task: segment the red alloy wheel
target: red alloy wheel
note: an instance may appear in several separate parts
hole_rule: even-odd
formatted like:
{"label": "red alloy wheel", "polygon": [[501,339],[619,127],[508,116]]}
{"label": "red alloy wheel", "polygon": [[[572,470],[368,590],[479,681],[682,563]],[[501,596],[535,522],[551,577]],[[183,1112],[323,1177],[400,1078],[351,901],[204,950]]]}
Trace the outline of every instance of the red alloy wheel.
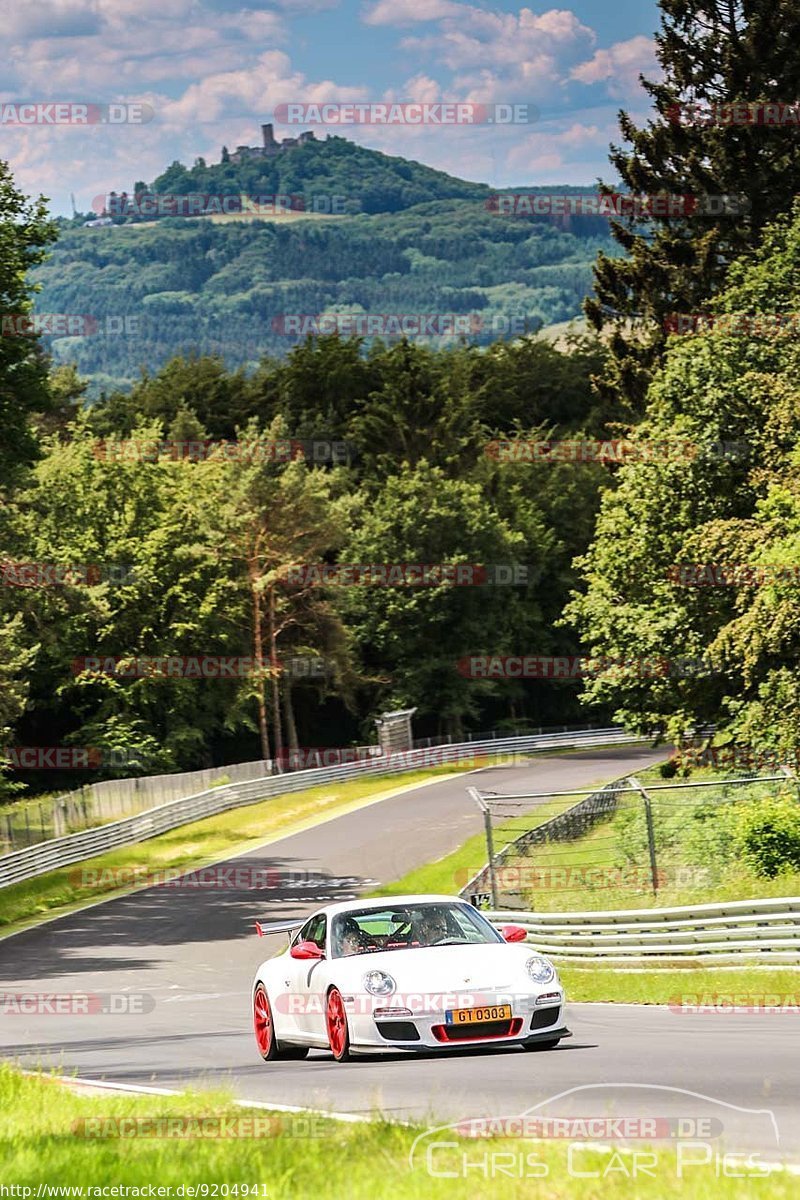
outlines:
{"label": "red alloy wheel", "polygon": [[263,984],[259,983],[254,994],[254,1028],[257,1045],[262,1058],[269,1060],[276,1057],[276,1047],[272,1014],[268,997]]}
{"label": "red alloy wheel", "polygon": [[346,1013],[341,994],[336,988],[332,988],[328,996],[326,1015],[327,1032],[330,1046],[334,1057],[337,1062],[343,1062],[348,1059],[350,1044]]}

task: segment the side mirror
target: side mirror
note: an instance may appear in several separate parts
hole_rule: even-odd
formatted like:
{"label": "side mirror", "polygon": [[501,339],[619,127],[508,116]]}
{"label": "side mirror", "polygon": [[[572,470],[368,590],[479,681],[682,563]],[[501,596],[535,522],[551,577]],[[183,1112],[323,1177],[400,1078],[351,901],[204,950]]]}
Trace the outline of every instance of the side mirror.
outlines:
{"label": "side mirror", "polygon": [[324,957],[324,952],[314,943],[310,941],[302,941],[291,947],[290,952],[290,956],[294,959],[307,960],[316,959],[320,959]]}
{"label": "side mirror", "polygon": [[501,933],[505,941],[511,943],[525,941],[527,938],[527,932],[523,927],[516,925],[507,925],[501,928]]}

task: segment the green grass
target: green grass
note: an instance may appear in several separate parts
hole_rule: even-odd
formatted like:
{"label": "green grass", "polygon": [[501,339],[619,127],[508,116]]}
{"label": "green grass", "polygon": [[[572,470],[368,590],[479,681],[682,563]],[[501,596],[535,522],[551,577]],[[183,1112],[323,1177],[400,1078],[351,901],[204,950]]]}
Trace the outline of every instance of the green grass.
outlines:
{"label": "green grass", "polygon": [[[728,1178],[716,1164],[686,1169],[680,1179],[673,1151],[656,1146],[647,1165],[652,1175],[633,1178],[634,1161],[625,1153],[581,1149],[574,1159],[576,1168],[594,1178],[570,1176],[567,1167],[568,1144],[498,1139],[464,1140],[447,1131],[444,1136],[455,1146],[432,1157],[438,1178],[426,1170],[424,1151],[410,1160],[411,1147],[424,1127],[409,1127],[377,1119],[369,1123],[347,1124],[305,1114],[274,1114],[236,1107],[224,1093],[185,1093],[177,1097],[88,1096],[75,1094],[47,1076],[24,1076],[6,1065],[0,1066],[0,1144],[3,1156],[3,1184],[30,1188],[34,1198],[39,1185],[80,1186],[84,1189],[113,1186],[170,1188],[175,1198],[179,1187],[207,1187],[206,1195],[238,1195],[257,1184],[259,1200],[329,1200],[521,1200],[535,1195],[542,1200],[597,1200],[624,1196],[641,1200],[740,1200],[741,1196],[780,1200],[797,1194],[797,1180],[777,1171],[763,1178]],[[242,1130],[235,1122],[260,1120],[260,1136],[208,1138],[84,1136],[86,1129],[110,1133],[114,1119],[200,1118],[229,1120],[228,1129]],[[488,1173],[467,1165],[488,1155],[503,1155],[504,1170]],[[508,1171],[508,1155],[538,1177],[516,1178]],[[443,1171],[455,1171],[457,1178],[441,1177]],[[649,1151],[636,1145],[637,1155]]]}
{"label": "green grass", "polygon": [[396,792],[430,780],[460,773],[448,764],[398,776],[376,776],[318,786],[305,791],[282,795],[185,825],[159,836],[5,888],[0,891],[0,934],[10,933],[46,917],[72,911],[96,900],[124,894],[156,873],[204,866],[288,835]]}
{"label": "green grass", "polygon": [[800,1003],[800,969],[774,967],[758,968],[744,964],[734,970],[673,964],[660,964],[657,970],[625,971],[609,967],[592,967],[558,966],[559,974],[564,984],[568,1001],[652,1004],[663,1005],[674,1002],[676,997],[686,997],[686,1003],[692,1002],[691,998],[706,997],[706,1003],[713,1003],[713,997],[747,996],[755,1000],[769,996],[783,997],[786,1004],[792,996],[795,1003]]}

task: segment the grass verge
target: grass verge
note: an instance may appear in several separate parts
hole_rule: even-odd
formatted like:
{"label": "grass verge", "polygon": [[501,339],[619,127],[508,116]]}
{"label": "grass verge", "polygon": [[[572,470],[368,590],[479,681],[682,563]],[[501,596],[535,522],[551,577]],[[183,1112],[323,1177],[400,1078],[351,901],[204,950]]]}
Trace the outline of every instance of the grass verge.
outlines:
{"label": "grass verge", "polygon": [[[624,1151],[576,1148],[569,1171],[570,1142],[547,1143],[509,1139],[463,1140],[448,1130],[442,1138],[451,1144],[429,1155],[429,1171],[423,1144],[410,1161],[410,1150],[423,1129],[376,1120],[368,1123],[347,1124],[305,1114],[274,1114],[238,1107],[223,1093],[185,1093],[176,1097],[79,1096],[48,1077],[23,1075],[4,1064],[0,1068],[0,1141],[3,1146],[3,1183],[31,1190],[14,1194],[26,1200],[30,1197],[70,1194],[56,1188],[79,1187],[85,1200],[103,1194],[89,1189],[116,1187],[171,1189],[161,1196],[209,1196],[255,1196],[259,1200],[302,1200],[314,1196],[361,1200],[392,1196],[392,1200],[521,1200],[534,1194],[550,1199],[597,1200],[601,1197],[635,1197],[639,1200],[738,1200],[743,1195],[781,1200],[797,1193],[797,1181],[781,1171],[758,1177],[740,1166],[738,1177],[727,1177],[713,1157],[706,1165],[678,1168],[675,1151],[636,1145],[636,1156],[648,1154],[645,1174],[637,1170],[639,1160]],[[138,1118],[154,1128],[157,1119],[195,1119],[193,1136],[133,1136]],[[227,1120],[227,1137],[207,1136]],[[259,1136],[232,1133],[249,1127]],[[125,1136],[113,1136],[118,1119]]]}
{"label": "grass verge", "polygon": [[[780,967],[762,968],[743,966],[727,970],[719,968],[677,965],[660,969],[627,972],[608,967],[577,967],[569,965],[558,968],[569,1001],[649,1004],[653,1005],[686,1004],[714,1005],[721,1010],[728,1003],[774,1005],[800,1004],[800,970]],[[725,1013],[720,1011],[718,1021]]]}
{"label": "grass verge", "polygon": [[10,934],[48,916],[60,915],[102,899],[122,895],[160,873],[205,866],[265,844],[425,782],[458,774],[449,765],[396,776],[375,776],[331,784],[271,798],[189,824],[159,836],[5,888],[0,891],[0,936]]}

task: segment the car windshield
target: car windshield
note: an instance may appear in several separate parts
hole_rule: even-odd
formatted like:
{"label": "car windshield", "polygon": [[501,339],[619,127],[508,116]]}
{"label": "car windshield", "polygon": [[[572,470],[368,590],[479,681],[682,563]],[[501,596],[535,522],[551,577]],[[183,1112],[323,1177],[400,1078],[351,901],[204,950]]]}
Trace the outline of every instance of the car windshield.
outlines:
{"label": "car windshield", "polygon": [[421,948],[434,946],[496,943],[504,940],[488,921],[467,904],[421,903],[354,910],[334,916],[331,928],[331,953],[334,958],[373,952]]}

